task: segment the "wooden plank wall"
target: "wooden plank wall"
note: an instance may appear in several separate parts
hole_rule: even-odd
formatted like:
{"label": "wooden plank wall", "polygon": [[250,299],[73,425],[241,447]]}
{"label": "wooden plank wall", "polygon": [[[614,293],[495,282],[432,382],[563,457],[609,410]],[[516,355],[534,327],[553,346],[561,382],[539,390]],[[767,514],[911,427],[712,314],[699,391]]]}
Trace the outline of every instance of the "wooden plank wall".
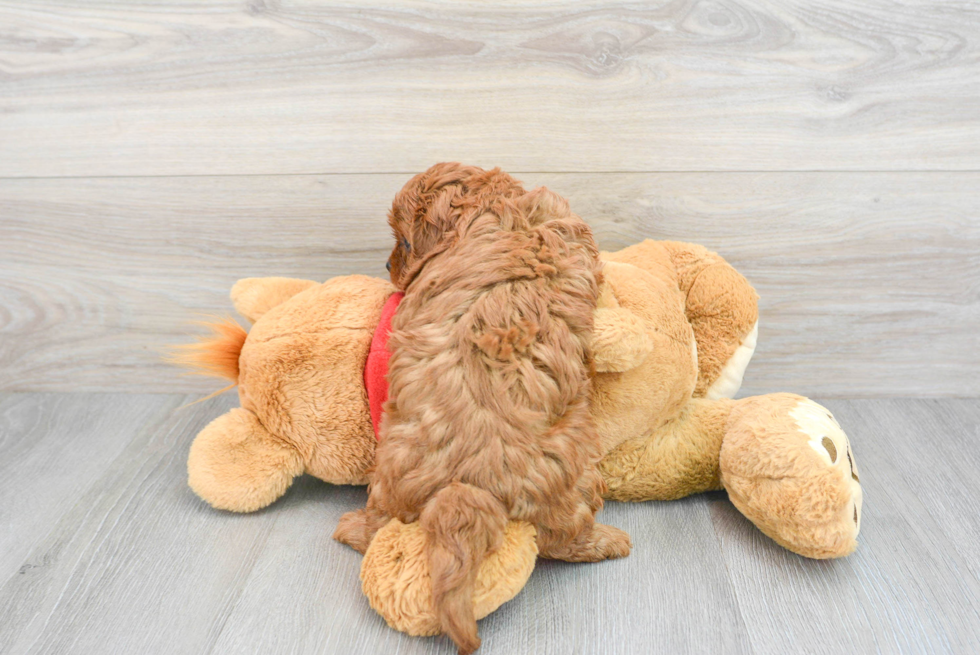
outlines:
{"label": "wooden plank wall", "polygon": [[531,185],[544,184],[563,194],[595,228],[601,247],[614,250],[646,237],[696,241],[723,253],[763,294],[759,350],[746,378],[746,393],[787,390],[821,396],[975,396],[980,393],[980,69],[980,3],[803,1],[517,2],[194,2],[0,1],[0,390],[210,392],[217,382],[181,376],[158,359],[162,347],[189,339],[194,313],[229,312],[227,290],[239,276],[284,275],[319,279],[355,272],[382,275],[389,240],[383,212],[406,177],[441,159],[503,166]]}

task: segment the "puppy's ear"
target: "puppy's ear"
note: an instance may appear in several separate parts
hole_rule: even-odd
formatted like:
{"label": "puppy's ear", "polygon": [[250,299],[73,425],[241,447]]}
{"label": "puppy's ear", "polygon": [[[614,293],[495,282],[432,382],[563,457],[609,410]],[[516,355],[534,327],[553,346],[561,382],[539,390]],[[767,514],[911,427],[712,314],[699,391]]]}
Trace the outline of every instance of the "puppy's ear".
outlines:
{"label": "puppy's ear", "polygon": [[458,201],[462,194],[462,188],[456,184],[442,186],[436,191],[423,215],[412,226],[413,233],[411,238],[413,252],[419,257],[424,257],[433,252],[441,242],[445,240],[456,225],[460,217],[460,211]]}
{"label": "puppy's ear", "polygon": [[389,217],[389,222],[397,238],[407,238],[409,248],[399,251],[397,245],[390,261],[392,280],[395,285],[403,289],[412,281],[426,261],[448,248],[456,239],[455,231],[464,210],[460,201],[468,192],[471,181],[486,173],[477,167],[463,165],[457,162],[435,164],[426,171],[415,176],[396,195]]}
{"label": "puppy's ear", "polygon": [[524,212],[530,226],[535,226],[550,220],[567,218],[573,214],[566,199],[544,187],[537,187],[519,198],[517,202]]}

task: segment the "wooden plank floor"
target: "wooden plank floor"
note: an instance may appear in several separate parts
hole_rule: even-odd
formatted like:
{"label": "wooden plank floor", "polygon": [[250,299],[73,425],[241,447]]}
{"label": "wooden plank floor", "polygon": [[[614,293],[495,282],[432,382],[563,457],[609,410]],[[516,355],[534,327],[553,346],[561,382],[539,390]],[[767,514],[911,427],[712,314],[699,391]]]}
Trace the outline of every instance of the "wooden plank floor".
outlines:
{"label": "wooden plank floor", "polygon": [[[411,638],[389,629],[367,604],[358,587],[359,554],[329,539],[340,514],[364,504],[364,488],[334,486],[303,477],[279,503],[252,515],[215,512],[196,498],[186,485],[185,458],[191,439],[209,420],[236,403],[232,394],[178,410],[191,395],[0,394],[0,580],[0,653],[453,653],[447,638]],[[722,492],[667,503],[607,504],[602,520],[629,530],[636,546],[630,558],[591,566],[541,561],[521,594],[481,623],[484,653],[957,653],[975,652],[980,643],[980,523],[978,513],[980,450],[980,400],[824,400],[847,429],[859,459],[866,496],[860,549],[852,556],[838,561],[808,561],[779,548],[739,515]]]}

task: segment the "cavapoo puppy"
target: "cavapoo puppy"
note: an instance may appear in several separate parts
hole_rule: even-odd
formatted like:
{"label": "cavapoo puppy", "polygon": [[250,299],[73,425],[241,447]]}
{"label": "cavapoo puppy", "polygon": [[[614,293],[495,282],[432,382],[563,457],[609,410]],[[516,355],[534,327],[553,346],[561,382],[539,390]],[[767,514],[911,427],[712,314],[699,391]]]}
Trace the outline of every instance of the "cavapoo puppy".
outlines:
{"label": "cavapoo puppy", "polygon": [[466,654],[479,647],[472,595],[478,567],[486,554],[498,547],[508,518],[534,523],[541,556],[571,561],[594,561],[627,555],[632,545],[626,532],[594,522],[604,485],[595,468],[600,445],[589,411],[591,353],[589,343],[602,269],[591,231],[562,198],[542,187],[528,192],[506,173],[452,163],[437,165],[411,179],[397,195],[388,218],[397,242],[389,262],[391,280],[405,295],[393,319],[390,339],[389,392],[366,509],[344,515],[334,537],[364,552],[378,529],[394,516],[403,522],[420,521],[426,538],[435,607],[444,630]]}

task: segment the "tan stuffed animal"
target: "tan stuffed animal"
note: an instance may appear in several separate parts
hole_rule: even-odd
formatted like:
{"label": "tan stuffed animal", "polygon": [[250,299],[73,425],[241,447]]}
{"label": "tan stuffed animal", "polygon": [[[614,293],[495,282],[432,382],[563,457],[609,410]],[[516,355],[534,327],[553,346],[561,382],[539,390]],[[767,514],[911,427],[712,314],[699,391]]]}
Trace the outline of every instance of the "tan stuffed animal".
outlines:
{"label": "tan stuffed animal", "polygon": [[[614,253],[605,253],[605,282],[595,320],[594,351],[596,364],[592,408],[606,455],[599,465],[608,486],[607,498],[624,501],[669,500],[709,490],[726,489],[734,505],[767,535],[791,551],[813,558],[841,557],[855,550],[863,495],[848,439],[829,411],[802,396],[782,393],[732,400],[756,344],[758,298],[749,283],[719,256],[693,244],[647,241]],[[245,279],[234,285],[231,296],[237,310],[254,324],[248,334],[234,323],[214,325],[216,336],[189,347],[180,360],[237,381],[241,404],[203,429],[191,447],[188,463],[189,484],[199,496],[217,508],[246,513],[267,506],[281,496],[298,474],[307,473],[334,484],[364,484],[374,457],[375,440],[364,383],[364,365],[384,303],[395,290],[386,280],[354,275],[320,283],[282,278]],[[376,535],[362,565],[363,586],[371,604],[393,627],[417,635],[438,634],[419,528],[393,521]],[[477,616],[482,618],[518,593],[532,571],[536,555],[533,526],[514,522],[509,527],[503,546],[483,562],[476,591]]]}

